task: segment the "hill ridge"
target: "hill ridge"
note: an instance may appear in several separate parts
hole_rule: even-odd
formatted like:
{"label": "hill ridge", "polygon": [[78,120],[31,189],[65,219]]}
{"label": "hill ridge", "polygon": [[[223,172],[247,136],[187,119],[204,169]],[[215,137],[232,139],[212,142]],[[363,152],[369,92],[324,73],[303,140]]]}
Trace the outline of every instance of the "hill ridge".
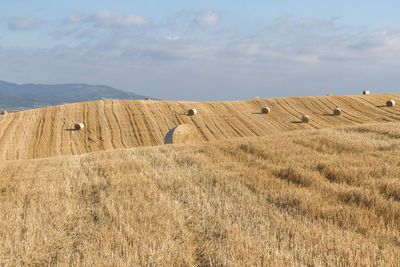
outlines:
{"label": "hill ridge", "polygon": [[39,84],[31,83],[17,84],[4,81],[0,81],[0,107],[8,109],[29,109],[48,106],[87,101],[91,101],[114,98],[115,99],[143,99],[147,97],[130,92],[126,92],[106,85],[93,85],[82,83],[50,84]]}
{"label": "hill ridge", "polygon": [[[174,101],[162,101],[104,100],[54,106],[15,113],[1,116],[0,127],[0,159],[7,160],[39,158],[63,155],[72,155],[88,153],[94,151],[145,146],[163,145],[164,135],[172,128],[183,123],[194,125],[198,130],[203,141],[215,141],[239,137],[262,136],[297,130],[330,128],[345,125],[354,125],[366,123],[400,121],[400,110],[398,106],[387,108],[383,106],[390,98],[400,103],[400,94],[379,94],[366,96],[361,95],[341,96],[321,96],[278,98],[241,101],[209,102]],[[309,124],[300,123],[300,119],[303,114],[308,114],[312,118]],[[73,131],[73,124],[83,121],[85,128],[80,131]],[[343,112],[341,116],[332,116],[332,112],[335,107],[341,107]],[[186,116],[188,108],[194,108],[198,110],[198,114],[194,116]],[[267,105],[272,109],[270,114],[262,114],[260,109]]]}

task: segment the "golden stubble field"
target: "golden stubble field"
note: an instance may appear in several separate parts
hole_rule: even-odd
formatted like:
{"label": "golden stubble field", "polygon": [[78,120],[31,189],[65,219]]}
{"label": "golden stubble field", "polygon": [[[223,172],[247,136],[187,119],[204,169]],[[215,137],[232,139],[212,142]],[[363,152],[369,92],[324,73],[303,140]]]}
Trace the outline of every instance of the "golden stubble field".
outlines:
{"label": "golden stubble field", "polygon": [[[110,100],[62,105],[9,114],[5,117],[0,115],[0,160],[10,160],[39,158],[63,155],[75,155],[112,149],[130,148],[142,146],[162,145],[166,134],[171,128],[184,123],[192,125],[197,128],[201,139],[205,141],[217,141],[240,137],[251,137],[262,136],[297,130],[305,130],[329,128],[346,125],[356,125],[375,122],[391,122],[400,120],[400,105],[389,108],[384,106],[387,100],[392,99],[400,103],[400,94],[378,94],[374,95],[326,96],[295,97],[241,101],[209,102],[147,101]],[[80,131],[73,131],[74,124],[83,122],[86,127]],[[303,114],[308,114],[311,119],[307,124],[299,123]],[[331,116],[335,107],[341,108],[343,112],[341,116]],[[187,116],[187,111],[193,107],[199,112],[194,116]],[[267,106],[272,110],[268,115],[261,113],[261,109]]]}
{"label": "golden stubble field", "polygon": [[395,266],[400,262],[400,123],[385,122],[325,129],[284,132],[263,137],[250,137],[192,145],[173,145],[124,149],[73,156],[61,156],[52,158],[6,161],[0,162],[0,265],[10,266],[25,265],[132,266],[267,266],[285,265]]}

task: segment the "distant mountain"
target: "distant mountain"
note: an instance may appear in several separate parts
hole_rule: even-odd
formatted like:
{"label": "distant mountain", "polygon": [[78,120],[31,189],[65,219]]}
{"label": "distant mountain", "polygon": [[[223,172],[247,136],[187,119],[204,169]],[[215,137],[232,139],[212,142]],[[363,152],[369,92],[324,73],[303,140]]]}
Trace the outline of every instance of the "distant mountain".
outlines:
{"label": "distant mountain", "polygon": [[110,87],[102,85],[76,84],[56,84],[52,85],[48,84],[32,84],[32,83],[20,85],[3,81],[0,81],[0,108],[7,109],[28,109],[68,103],[91,101],[106,99],[130,99],[134,100],[146,98],[148,96],[136,95],[138,94],[123,91]]}

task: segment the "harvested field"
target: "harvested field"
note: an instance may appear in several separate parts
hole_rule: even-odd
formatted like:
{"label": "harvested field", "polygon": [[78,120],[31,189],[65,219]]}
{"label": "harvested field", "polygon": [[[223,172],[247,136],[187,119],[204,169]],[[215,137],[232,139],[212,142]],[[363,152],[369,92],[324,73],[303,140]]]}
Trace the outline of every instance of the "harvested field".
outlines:
{"label": "harvested field", "polygon": [[[49,265],[106,266],[396,266],[400,261],[400,123],[376,123],[356,126],[282,133],[265,137],[255,137],[199,144],[147,147],[92,153],[84,155],[13,161],[3,161],[0,166],[0,266],[44,266]],[[309,126],[328,123],[316,115],[321,111],[316,112]],[[363,116],[377,114],[391,118],[383,108]],[[117,134],[113,139],[114,145],[128,141]],[[377,104],[371,100],[373,104],[360,101],[356,108]],[[56,121],[61,121],[59,112],[48,115]],[[359,120],[365,119],[355,111],[352,115]],[[343,115],[349,117],[350,104]],[[30,128],[19,126],[23,132]],[[342,118],[331,118],[343,123]],[[45,126],[48,121],[39,119]]]}
{"label": "harvested field", "polygon": [[[211,141],[222,140],[239,137],[249,137],[262,136],[296,130],[329,128],[345,125],[352,125],[376,122],[388,122],[400,120],[400,105],[388,109],[385,105],[388,98],[400,102],[400,94],[374,94],[374,95],[299,97],[222,102],[135,101],[121,100],[108,100],[82,103],[70,104],[14,113],[2,117],[0,121],[0,160],[27,159],[49,157],[61,155],[74,155],[103,150],[161,145],[164,143],[164,136],[171,128],[184,123],[194,125],[198,130],[203,141]],[[297,123],[302,114],[308,114],[312,118],[308,124]],[[339,105],[344,111],[341,116],[332,116],[332,110]],[[73,125],[77,122],[84,122],[85,128],[80,131],[73,131]],[[273,111],[269,116],[263,116],[260,110],[268,105]],[[195,116],[187,116],[187,110],[194,108],[200,112]]]}

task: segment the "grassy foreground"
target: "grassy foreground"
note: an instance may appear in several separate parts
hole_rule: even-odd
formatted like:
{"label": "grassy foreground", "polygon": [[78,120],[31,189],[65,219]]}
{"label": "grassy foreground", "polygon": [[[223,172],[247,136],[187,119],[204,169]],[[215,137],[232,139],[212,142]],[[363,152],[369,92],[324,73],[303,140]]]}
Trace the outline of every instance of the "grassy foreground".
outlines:
{"label": "grassy foreground", "polygon": [[66,156],[44,159],[9,161],[0,163],[0,266],[60,264],[118,266],[128,265],[175,266],[183,265],[202,266],[250,266],[300,264],[307,265],[397,265],[400,261],[400,123],[386,123],[334,129],[292,132],[268,137],[249,138],[187,146],[165,146],[98,152],[79,156]]}

